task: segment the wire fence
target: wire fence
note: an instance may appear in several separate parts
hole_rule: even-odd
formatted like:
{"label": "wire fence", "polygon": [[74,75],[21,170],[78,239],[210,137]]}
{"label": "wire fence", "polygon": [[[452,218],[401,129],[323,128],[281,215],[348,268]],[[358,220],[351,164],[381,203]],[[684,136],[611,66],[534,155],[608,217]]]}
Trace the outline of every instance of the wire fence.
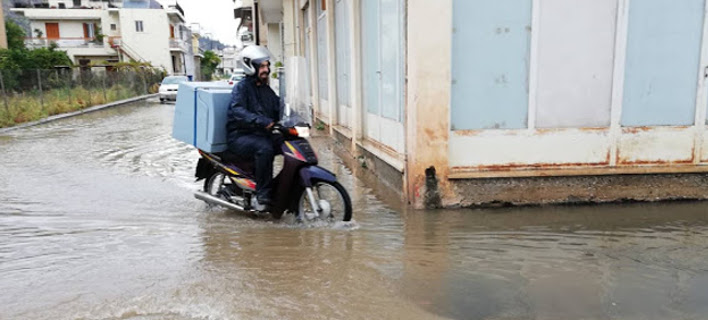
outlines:
{"label": "wire fence", "polygon": [[157,92],[160,82],[164,76],[163,71],[158,69],[142,68],[111,69],[107,68],[80,69],[73,68],[59,68],[51,70],[33,70],[10,69],[0,70],[0,91],[2,107],[0,107],[0,127],[6,127],[25,122],[37,120],[52,115],[84,109],[93,106]]}

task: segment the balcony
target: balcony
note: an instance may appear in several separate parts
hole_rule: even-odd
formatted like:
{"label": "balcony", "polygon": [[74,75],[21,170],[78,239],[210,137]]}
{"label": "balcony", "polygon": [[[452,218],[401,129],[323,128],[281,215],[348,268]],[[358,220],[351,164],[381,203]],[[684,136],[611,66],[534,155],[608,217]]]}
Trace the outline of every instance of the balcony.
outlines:
{"label": "balcony", "polygon": [[43,48],[48,48],[53,42],[60,48],[66,49],[73,48],[84,48],[103,49],[105,45],[101,42],[99,42],[94,38],[58,38],[54,39],[40,38],[25,38],[25,43],[26,47],[30,49]]}
{"label": "balcony", "polygon": [[185,41],[180,39],[174,38],[170,39],[169,43],[170,47],[170,51],[175,51],[188,52],[188,43]]}
{"label": "balcony", "polygon": [[14,0],[12,3],[14,8],[49,8],[49,1],[47,0]]}
{"label": "balcony", "polygon": [[88,9],[39,9],[27,8],[29,9],[19,8],[14,8],[10,11],[23,15],[30,20],[70,20],[72,21],[79,20],[101,21],[102,10]]}
{"label": "balcony", "polygon": [[176,3],[173,5],[168,6],[171,8],[175,8],[183,17],[185,15],[184,11],[178,3]]}
{"label": "balcony", "polygon": [[186,22],[184,11],[178,3],[174,3],[167,6],[167,10],[168,16],[176,17],[177,21],[182,22],[182,23]]}
{"label": "balcony", "polygon": [[263,22],[268,23],[280,23],[283,19],[283,5],[281,0],[260,0],[258,2],[260,13],[263,17]]}
{"label": "balcony", "polygon": [[77,6],[73,5],[72,1],[68,1],[51,3],[47,0],[11,0],[12,8],[27,9],[35,8],[36,9],[98,9],[117,8],[122,6],[122,0],[90,0],[89,4],[83,3]]}

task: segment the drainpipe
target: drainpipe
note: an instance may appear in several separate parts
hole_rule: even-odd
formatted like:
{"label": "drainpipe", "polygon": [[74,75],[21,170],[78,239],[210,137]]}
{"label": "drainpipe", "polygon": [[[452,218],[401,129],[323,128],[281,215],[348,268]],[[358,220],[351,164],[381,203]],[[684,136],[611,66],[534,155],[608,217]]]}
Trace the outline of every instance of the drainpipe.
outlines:
{"label": "drainpipe", "polygon": [[260,45],[260,32],[258,8],[258,1],[254,0],[254,6],[253,10],[254,20],[255,44],[256,45]]}

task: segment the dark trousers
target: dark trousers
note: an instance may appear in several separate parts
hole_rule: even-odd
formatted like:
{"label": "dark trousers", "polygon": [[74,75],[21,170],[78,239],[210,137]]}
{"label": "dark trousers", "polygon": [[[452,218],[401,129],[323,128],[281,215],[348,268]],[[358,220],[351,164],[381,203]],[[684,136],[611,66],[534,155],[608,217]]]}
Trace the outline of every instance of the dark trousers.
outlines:
{"label": "dark trousers", "polygon": [[277,137],[250,134],[252,135],[242,135],[229,137],[229,151],[248,161],[253,161],[255,166],[256,190],[256,195],[259,202],[270,201],[271,197],[273,174],[273,163],[275,155],[280,154],[280,146],[283,141]]}

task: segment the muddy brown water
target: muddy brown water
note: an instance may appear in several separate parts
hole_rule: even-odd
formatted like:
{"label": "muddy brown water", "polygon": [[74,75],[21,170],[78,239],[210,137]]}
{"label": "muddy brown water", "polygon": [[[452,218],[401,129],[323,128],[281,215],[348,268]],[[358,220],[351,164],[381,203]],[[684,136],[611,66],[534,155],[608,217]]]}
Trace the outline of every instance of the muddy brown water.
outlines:
{"label": "muddy brown water", "polygon": [[276,222],[232,211],[210,208],[191,195],[201,184],[193,182],[193,168],[198,157],[195,149],[170,138],[173,106],[153,102],[133,104],[0,135],[0,319],[538,319],[708,319],[708,206],[705,202],[434,211],[413,211],[393,205],[359,180],[331,153],[332,144],[325,136],[312,139],[323,166],[335,172],[353,197],[355,224],[303,226],[287,221]]}

